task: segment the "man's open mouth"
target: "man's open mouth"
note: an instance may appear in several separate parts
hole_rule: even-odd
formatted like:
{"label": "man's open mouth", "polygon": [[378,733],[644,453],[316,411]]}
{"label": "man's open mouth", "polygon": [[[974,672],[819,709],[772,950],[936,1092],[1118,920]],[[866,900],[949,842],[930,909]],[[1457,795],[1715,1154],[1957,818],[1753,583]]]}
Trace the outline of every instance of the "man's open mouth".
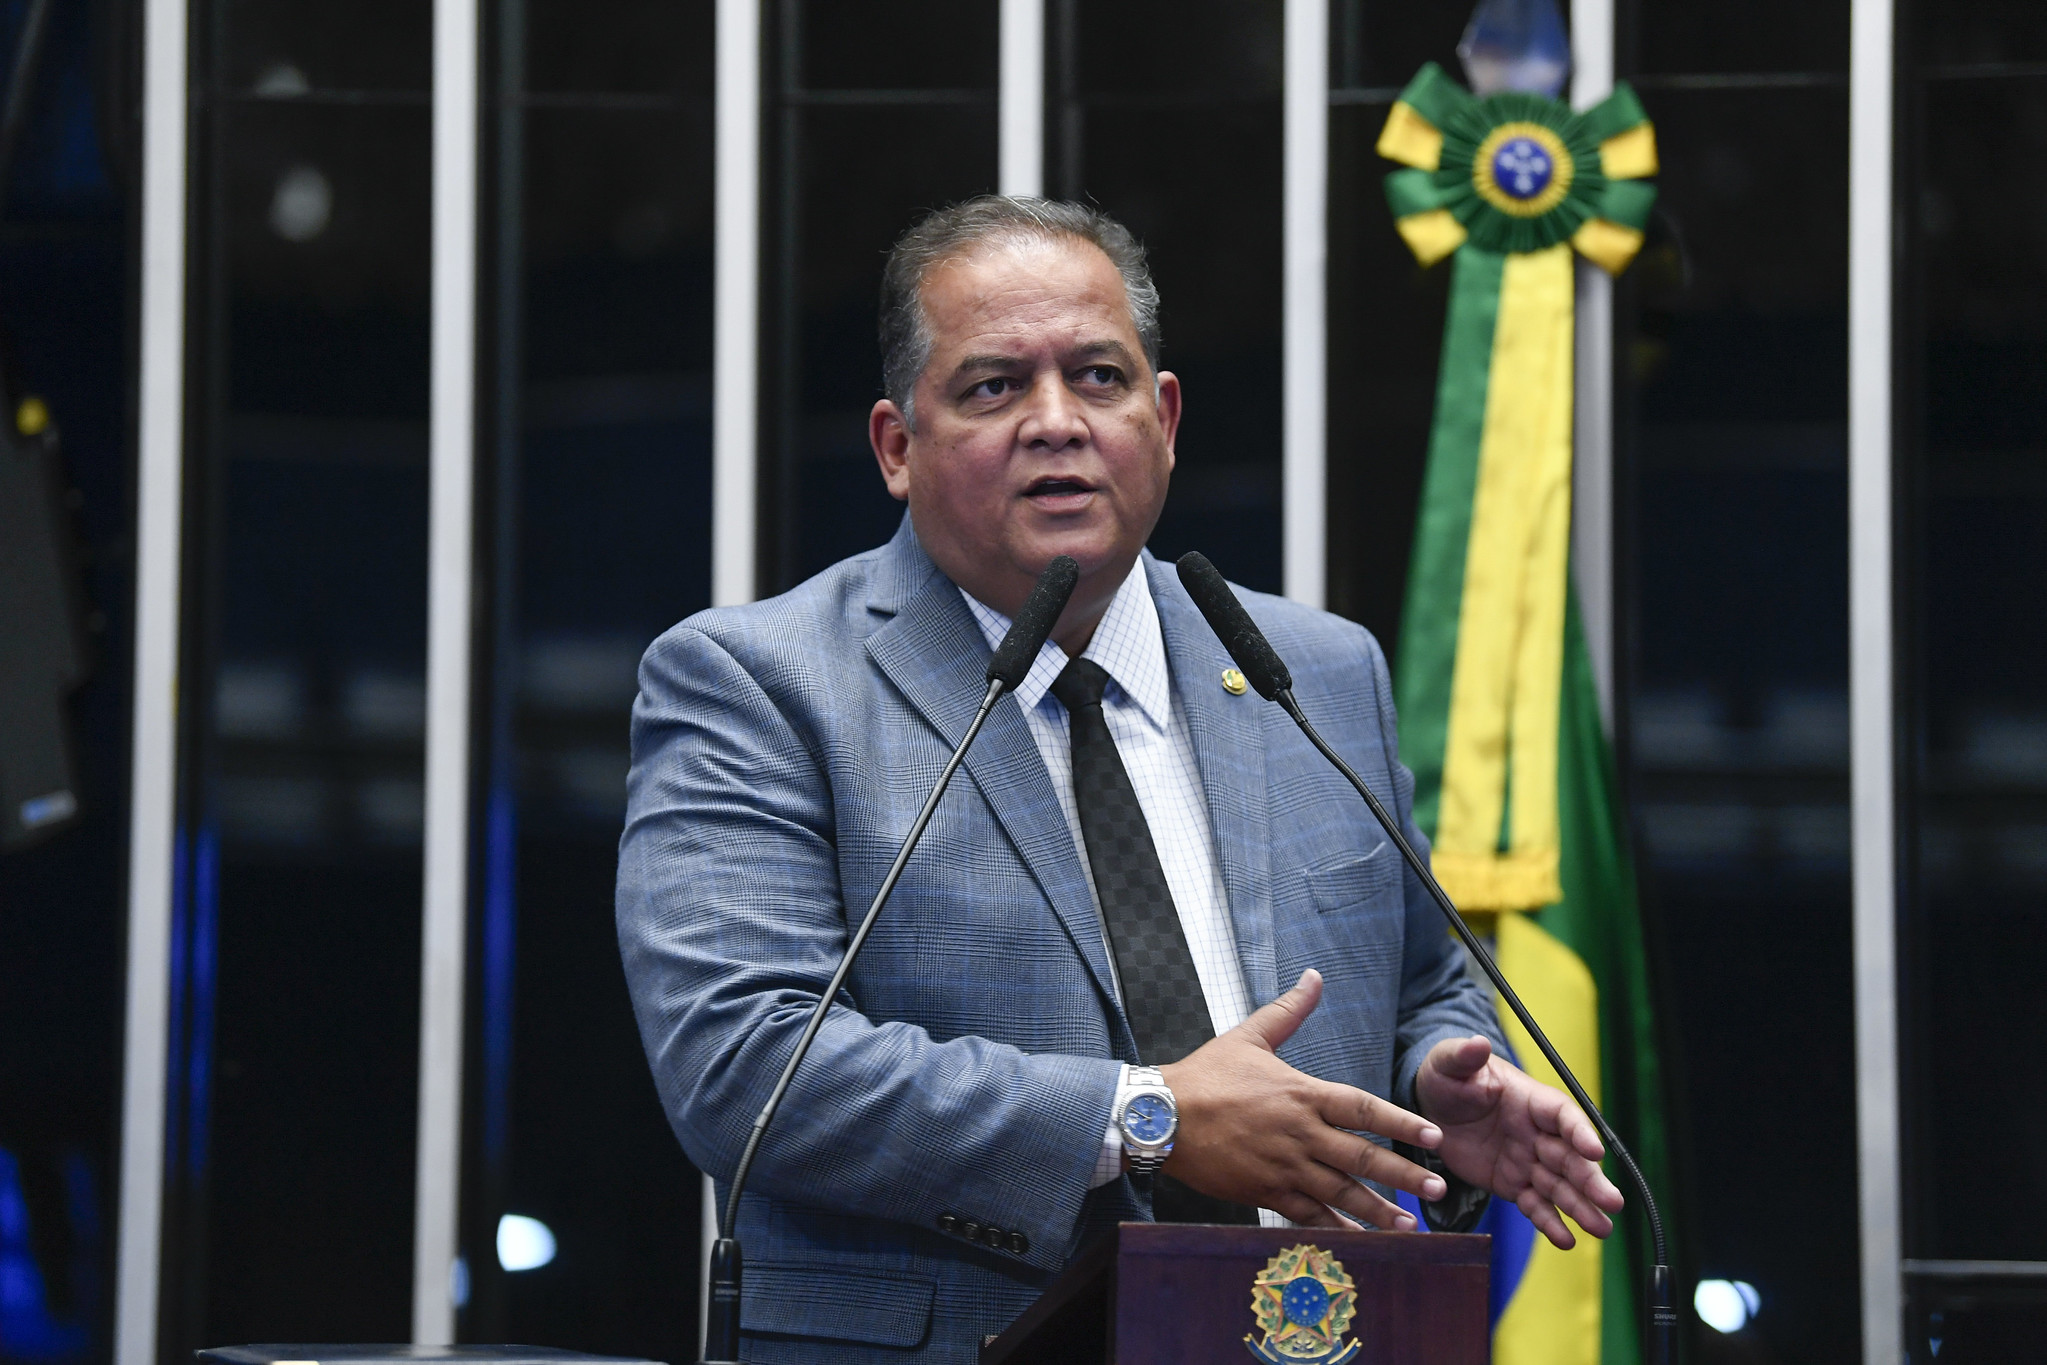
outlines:
{"label": "man's open mouth", "polygon": [[1026,497],[1052,497],[1076,495],[1094,491],[1093,484],[1074,478],[1046,477],[1034,481],[1026,490]]}

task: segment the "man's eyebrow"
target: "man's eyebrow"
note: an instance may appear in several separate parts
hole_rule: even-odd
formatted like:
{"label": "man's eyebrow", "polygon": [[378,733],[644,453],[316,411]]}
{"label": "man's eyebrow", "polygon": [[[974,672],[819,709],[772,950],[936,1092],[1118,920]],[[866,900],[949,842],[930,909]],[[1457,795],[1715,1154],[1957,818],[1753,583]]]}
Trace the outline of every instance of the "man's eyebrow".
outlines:
{"label": "man's eyebrow", "polygon": [[953,372],[954,376],[962,376],[970,372],[1012,369],[1028,365],[1027,361],[1020,357],[994,354],[968,356],[960,361]]}
{"label": "man's eyebrow", "polygon": [[1134,368],[1137,360],[1128,349],[1119,341],[1112,339],[1099,340],[1076,348],[1075,357],[1081,360],[1108,358],[1117,360],[1127,366]]}
{"label": "man's eyebrow", "polygon": [[[991,372],[1011,370],[1028,366],[1029,362],[1022,357],[1011,355],[983,354],[966,356],[955,367],[953,374],[955,379],[976,372]],[[1083,363],[1090,360],[1106,358],[1116,360],[1129,367],[1135,368],[1136,359],[1123,343],[1111,338],[1083,344],[1070,353],[1071,359]]]}

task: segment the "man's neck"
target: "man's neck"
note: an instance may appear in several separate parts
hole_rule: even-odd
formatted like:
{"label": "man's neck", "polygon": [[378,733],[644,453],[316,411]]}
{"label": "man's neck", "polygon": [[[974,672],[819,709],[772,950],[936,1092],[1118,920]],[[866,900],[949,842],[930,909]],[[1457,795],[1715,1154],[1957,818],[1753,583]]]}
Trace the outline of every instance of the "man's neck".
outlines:
{"label": "man's neck", "polygon": [[[1106,566],[1081,577],[1050,637],[1071,658],[1081,657],[1122,587],[1143,557],[1141,549],[1138,555],[1120,565]],[[1032,584],[1024,584],[1021,593],[1008,581],[976,586],[967,581],[972,575],[951,573],[941,562],[938,566],[963,592],[1002,616],[1013,620],[1027,599]],[[997,588],[987,593],[976,589],[981,586]]]}
{"label": "man's neck", "polygon": [[1069,658],[1078,658],[1083,654],[1134,567],[1132,562],[1113,571],[1107,570],[1082,578],[1052,634],[1052,638]]}
{"label": "man's neck", "polygon": [[1103,608],[1095,612],[1083,622],[1068,625],[1069,616],[1062,616],[1059,629],[1055,631],[1052,637],[1069,658],[1078,658],[1084,653],[1106,612],[1106,603]]}

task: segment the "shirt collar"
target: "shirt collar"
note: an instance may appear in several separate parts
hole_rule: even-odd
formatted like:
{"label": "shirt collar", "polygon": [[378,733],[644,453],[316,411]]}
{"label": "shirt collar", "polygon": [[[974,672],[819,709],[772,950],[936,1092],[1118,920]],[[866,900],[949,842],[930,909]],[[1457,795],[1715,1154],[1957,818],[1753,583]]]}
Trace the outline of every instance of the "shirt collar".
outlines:
{"label": "shirt collar", "polygon": [[[1170,681],[1163,637],[1155,602],[1150,592],[1144,557],[1140,554],[1099,623],[1083,656],[1100,665],[1119,689],[1161,730],[1167,725],[1170,701]],[[1015,694],[1019,704],[1028,711],[1037,707],[1070,659],[1060,646],[1048,638]],[[1010,627],[1011,620],[960,589],[991,649],[996,648]]]}

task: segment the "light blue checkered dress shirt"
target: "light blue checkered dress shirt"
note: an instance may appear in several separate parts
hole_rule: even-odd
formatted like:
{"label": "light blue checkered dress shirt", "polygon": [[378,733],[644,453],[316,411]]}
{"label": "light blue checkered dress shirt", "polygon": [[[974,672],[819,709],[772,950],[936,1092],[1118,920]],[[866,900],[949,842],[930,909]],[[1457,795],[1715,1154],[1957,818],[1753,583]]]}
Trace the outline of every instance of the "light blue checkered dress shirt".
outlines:
{"label": "light blue checkered dress shirt", "polygon": [[[1186,937],[1215,1031],[1220,1034],[1242,1022],[1251,1013],[1251,999],[1240,961],[1191,736],[1185,718],[1173,704],[1172,681],[1157,612],[1141,561],[1133,565],[1082,655],[1100,665],[1112,678],[1103,700],[1104,715],[1145,816]],[[1064,649],[1048,638],[1015,696],[1047,769],[1093,893],[1095,892],[1073,789],[1068,716],[1049,688],[1070,660]],[[1000,644],[1012,621],[960,590],[992,650]],[[1105,1133],[1094,1184],[1106,1184],[1121,1174],[1121,1133],[1113,1124]],[[1287,1225],[1277,1213],[1260,1211],[1268,1225]],[[1118,1098],[1130,1082],[1125,1066]]]}

